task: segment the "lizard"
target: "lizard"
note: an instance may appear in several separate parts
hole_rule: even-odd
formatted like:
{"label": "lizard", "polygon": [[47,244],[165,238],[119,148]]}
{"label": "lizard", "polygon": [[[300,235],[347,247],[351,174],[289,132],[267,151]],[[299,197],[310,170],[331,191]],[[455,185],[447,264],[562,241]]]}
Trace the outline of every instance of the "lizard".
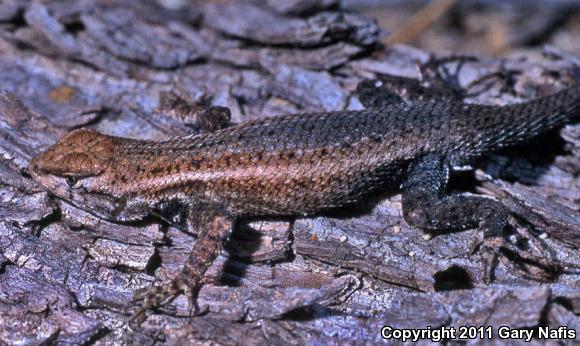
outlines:
{"label": "lizard", "polygon": [[427,231],[463,230],[477,227],[483,234],[480,252],[484,263],[488,263],[491,255],[502,243],[509,213],[504,204],[488,196],[447,192],[451,173],[456,169],[472,164],[475,159],[503,148],[521,143],[537,135],[576,120],[580,106],[580,86],[571,86],[551,95],[504,106],[469,104],[451,100],[431,100],[412,103],[373,101],[371,96],[366,102],[370,107],[364,110],[290,114],[252,121],[204,133],[173,137],[157,141],[125,138],[106,135],[91,129],[76,129],[30,160],[28,169],[33,179],[55,195],[102,218],[117,222],[137,221],[151,213],[197,234],[197,239],[180,273],[168,282],[151,286],[146,292],[135,295],[135,300],[143,303],[133,314],[132,320],[143,321],[148,310],[159,307],[183,293],[187,295],[190,309],[193,314],[196,293],[202,284],[205,273],[234,229],[237,220],[245,217],[278,216],[311,216],[327,210],[358,203],[372,193],[384,188],[398,188],[402,193],[402,214],[408,224]]}

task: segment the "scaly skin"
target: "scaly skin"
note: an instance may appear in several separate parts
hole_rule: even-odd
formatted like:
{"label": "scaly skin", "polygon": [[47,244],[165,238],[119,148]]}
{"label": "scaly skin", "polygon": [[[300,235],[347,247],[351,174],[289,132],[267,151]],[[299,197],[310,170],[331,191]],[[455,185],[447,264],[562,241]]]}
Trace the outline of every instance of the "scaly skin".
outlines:
{"label": "scaly skin", "polygon": [[479,227],[488,234],[500,233],[507,221],[507,213],[502,205],[492,199],[475,196],[445,194],[449,172],[454,167],[469,164],[474,158],[501,148],[522,142],[540,133],[572,121],[580,104],[580,87],[572,87],[550,96],[524,103],[502,107],[465,104],[451,101],[419,102],[413,105],[391,104],[378,109],[289,115],[251,122],[203,134],[171,138],[157,142],[108,136],[89,129],[74,130],[49,149],[31,160],[29,170],[34,179],[56,195],[103,218],[115,221],[133,220],[154,213],[177,225],[197,231],[199,238],[181,274],[170,283],[151,289],[136,317],[141,317],[146,309],[156,306],[184,291],[191,297],[218,251],[221,242],[229,236],[236,219],[248,216],[309,215],[328,209],[356,203],[375,190],[388,186],[403,187],[403,213],[409,224],[431,230]]}

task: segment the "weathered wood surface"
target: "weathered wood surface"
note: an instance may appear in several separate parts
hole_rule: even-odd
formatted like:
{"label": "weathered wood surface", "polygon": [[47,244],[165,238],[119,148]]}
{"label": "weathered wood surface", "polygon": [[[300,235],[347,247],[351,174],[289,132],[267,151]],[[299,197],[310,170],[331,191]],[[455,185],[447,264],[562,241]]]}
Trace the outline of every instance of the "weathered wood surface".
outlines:
{"label": "weathered wood surface", "polygon": [[[196,126],[157,111],[162,93],[173,92],[192,102],[204,100],[231,108],[234,122],[305,110],[355,109],[362,107],[353,92],[359,81],[385,74],[414,78],[433,84],[438,76],[422,74],[419,67],[429,61],[430,54],[408,46],[380,47],[380,30],[373,21],[358,14],[337,11],[337,0],[266,2],[268,6],[220,2],[171,11],[148,1],[2,1],[0,11],[0,176],[0,344],[181,344],[186,343],[229,344],[381,343],[380,330],[385,325],[410,328],[470,325],[509,326],[515,328],[564,325],[580,330],[580,125],[571,125],[518,148],[482,160],[478,174],[461,176],[454,188],[487,193],[501,199],[513,211],[514,240],[519,234],[519,248],[529,261],[518,260],[506,250],[497,265],[494,284],[484,284],[478,259],[469,253],[479,234],[474,230],[426,238],[422,231],[409,227],[401,217],[400,194],[386,194],[355,211],[345,210],[308,219],[252,220],[239,224],[234,238],[210,269],[208,284],[200,291],[199,302],[206,314],[188,319],[185,297],[180,297],[165,310],[153,313],[138,332],[125,327],[133,291],[175,274],[196,239],[152,218],[136,224],[112,224],[42,192],[26,173],[27,160],[72,128],[89,126],[110,134],[140,138],[157,138],[196,131]],[[497,105],[555,92],[576,77],[578,59],[553,51],[533,61],[517,59],[478,59],[463,63],[456,80],[463,88],[485,75],[501,72],[510,78],[489,79],[482,94],[466,100]],[[526,276],[511,269],[510,260],[522,263],[529,272]],[[538,258],[560,265],[553,268],[538,267]],[[446,64],[453,71],[458,62]]]}

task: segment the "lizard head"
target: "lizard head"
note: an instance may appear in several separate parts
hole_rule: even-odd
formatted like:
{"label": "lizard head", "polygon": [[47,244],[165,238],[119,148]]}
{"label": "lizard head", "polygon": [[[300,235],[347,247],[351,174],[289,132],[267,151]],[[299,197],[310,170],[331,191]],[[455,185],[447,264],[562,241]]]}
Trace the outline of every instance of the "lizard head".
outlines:
{"label": "lizard head", "polygon": [[116,157],[116,138],[102,134],[90,129],[79,129],[69,133],[44,152],[37,155],[30,160],[28,170],[34,180],[55,195],[83,209],[103,218],[113,220],[122,220],[132,218],[124,216],[127,206],[126,199],[107,190],[108,171],[115,167]]}
{"label": "lizard head", "polygon": [[[83,178],[100,175],[106,168],[113,154],[114,147],[110,137],[89,129],[79,129],[71,132],[60,139],[57,143],[50,147],[44,152],[34,157],[29,164],[29,169],[34,178],[42,184],[45,182],[54,182],[55,178],[47,181],[48,176],[55,177],[59,177],[71,187],[77,184]],[[45,186],[51,188],[55,186]]]}

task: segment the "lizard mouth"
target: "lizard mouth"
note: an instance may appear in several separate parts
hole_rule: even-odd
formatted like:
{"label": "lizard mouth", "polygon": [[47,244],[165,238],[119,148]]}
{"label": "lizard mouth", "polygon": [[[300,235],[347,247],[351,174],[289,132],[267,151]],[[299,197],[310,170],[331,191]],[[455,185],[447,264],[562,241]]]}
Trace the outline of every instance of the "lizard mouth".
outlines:
{"label": "lizard mouth", "polygon": [[65,182],[65,179],[62,177],[54,175],[46,171],[42,167],[43,156],[44,152],[33,157],[29,162],[28,168],[28,172],[35,181],[44,188],[48,190],[59,197],[67,199],[71,198],[71,192]]}
{"label": "lizard mouth", "polygon": [[144,211],[134,217],[135,211],[129,215],[125,211],[128,207],[126,200],[103,192],[91,191],[90,186],[94,177],[89,176],[82,179],[86,186],[72,186],[67,182],[67,178],[80,175],[58,174],[54,174],[50,171],[42,167],[45,162],[44,152],[33,157],[29,162],[28,171],[32,178],[42,187],[50,193],[60,199],[102,219],[121,222],[130,221],[144,216]]}

